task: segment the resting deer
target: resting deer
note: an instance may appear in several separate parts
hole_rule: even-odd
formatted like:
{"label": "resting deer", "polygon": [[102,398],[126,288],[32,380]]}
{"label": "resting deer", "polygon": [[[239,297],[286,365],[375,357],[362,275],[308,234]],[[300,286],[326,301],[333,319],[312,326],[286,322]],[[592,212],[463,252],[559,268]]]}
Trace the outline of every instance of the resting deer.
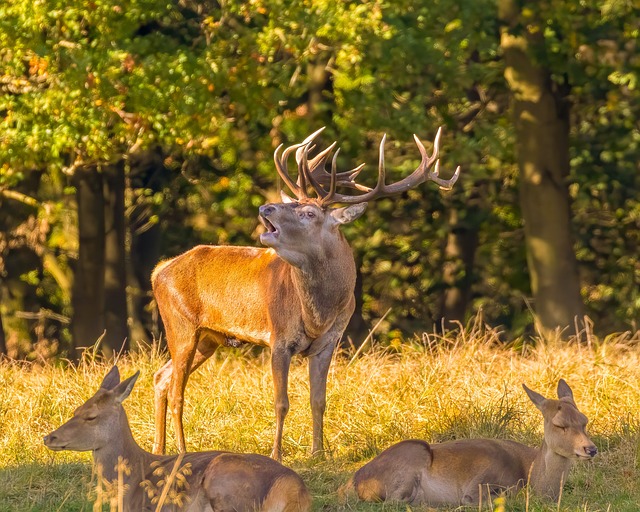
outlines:
{"label": "resting deer", "polygon": [[[171,360],[155,374],[156,430],[154,452],[164,453],[166,441],[166,415],[169,402],[179,452],[186,451],[182,421],[185,388],[189,374],[197,369],[220,346],[247,342],[270,347],[275,400],[276,429],[272,457],[281,461],[283,424],[289,408],[287,389],[291,357],[300,354],[309,358],[310,398],[313,424],[312,453],[321,452],[323,445],[323,419],[326,403],[326,381],[332,354],[354,310],[356,269],[352,251],[338,227],[357,218],[364,213],[368,201],[406,191],[428,180],[433,181],[443,188],[450,189],[458,178],[459,168],[449,181],[438,177],[438,153],[440,129],[435,139],[433,155],[429,156],[419,139],[414,136],[423,160],[412,174],[393,184],[385,184],[384,136],[380,145],[378,183],[373,189],[354,182],[363,166],[344,172],[337,173],[335,152],[329,174],[324,166],[336,143],[309,160],[310,147],[322,128],[301,143],[282,150],[282,145],[273,153],[278,174],[297,198],[283,194],[283,202],[264,205],[259,208],[259,219],[267,230],[259,236],[261,243],[269,248],[221,246],[198,246],[177,257],[160,263],[152,273],[152,286],[164,327]],[[295,151],[298,170],[297,180],[290,176],[286,162]],[[359,191],[354,196],[336,192],[338,186]],[[329,208],[338,202],[347,206]],[[307,195],[312,188],[317,197]]]}
{"label": "resting deer", "polygon": [[53,450],[92,451],[95,466],[100,467],[104,478],[109,482],[118,481],[118,466],[123,463],[120,473],[125,491],[123,502],[125,511],[138,512],[157,509],[157,500],[161,497],[164,483],[172,473],[182,475],[174,479],[180,505],[175,503],[162,506],[162,511],[179,510],[195,512],[253,512],[257,510],[265,512],[308,512],[311,508],[311,497],[301,478],[292,470],[265,456],[254,454],[242,454],[219,451],[197,452],[173,456],[154,455],[142,449],[133,438],[122,403],[129,395],[140,372],[121,382],[118,369],[114,366],[106,376],[96,394],[75,410],[74,417],[44,438],[45,445]]}
{"label": "resting deer", "polygon": [[530,399],[542,413],[544,420],[544,440],[540,449],[532,448],[509,440],[483,439],[459,440],[432,445],[420,440],[407,440],[393,445],[357,471],[341,492],[346,497],[354,493],[361,499],[367,501],[400,501],[412,504],[443,505],[471,505],[499,493],[518,490],[528,483],[536,493],[556,500],[574,459],[592,459],[597,453],[597,449],[585,432],[588,418],[577,409],[570,387],[561,379],[557,387],[558,400],[548,399],[523,385]]}

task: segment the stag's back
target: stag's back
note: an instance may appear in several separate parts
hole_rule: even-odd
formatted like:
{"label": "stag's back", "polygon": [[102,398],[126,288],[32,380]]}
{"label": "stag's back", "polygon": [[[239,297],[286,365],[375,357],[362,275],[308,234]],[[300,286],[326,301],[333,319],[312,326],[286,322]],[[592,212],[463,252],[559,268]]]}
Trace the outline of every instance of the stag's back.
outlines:
{"label": "stag's back", "polygon": [[152,273],[152,287],[163,319],[179,315],[182,321],[187,322],[195,328],[215,331],[232,338],[262,344],[268,344],[273,321],[273,312],[287,308],[290,314],[296,314],[286,303],[291,287],[286,265],[272,249],[228,246],[210,246],[200,245],[172,259],[159,263]]}

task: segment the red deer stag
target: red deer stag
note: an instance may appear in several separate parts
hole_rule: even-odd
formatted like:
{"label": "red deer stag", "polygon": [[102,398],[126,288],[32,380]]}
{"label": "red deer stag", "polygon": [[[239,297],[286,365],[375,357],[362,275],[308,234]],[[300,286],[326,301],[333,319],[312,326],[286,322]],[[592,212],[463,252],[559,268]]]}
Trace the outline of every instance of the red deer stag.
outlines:
{"label": "red deer stag", "polygon": [[[378,183],[373,189],[356,183],[355,178],[363,166],[339,174],[336,169],[337,150],[332,160],[331,172],[326,172],[325,163],[335,143],[309,161],[308,154],[321,128],[301,143],[282,150],[282,145],[275,150],[274,159],[277,171],[296,199],[283,195],[283,202],[263,205],[259,209],[259,217],[266,230],[260,237],[261,243],[269,248],[221,246],[198,246],[177,257],[160,263],[152,274],[153,290],[164,325],[171,360],[155,374],[156,431],[154,449],[156,453],[164,453],[166,441],[166,415],[169,402],[179,451],[185,451],[182,417],[185,388],[189,374],[197,369],[220,346],[246,342],[270,346],[275,399],[276,429],[272,457],[281,461],[283,423],[289,408],[287,385],[290,362],[293,355],[300,354],[309,357],[310,398],[313,424],[312,453],[321,452],[323,447],[323,418],[326,402],[326,381],[332,354],[354,310],[355,264],[351,249],[338,227],[361,216],[368,201],[406,191],[428,180],[433,181],[443,188],[451,189],[459,174],[459,167],[449,181],[438,177],[439,129],[434,144],[434,152],[430,157],[419,139],[414,136],[423,160],[412,174],[393,184],[385,184],[384,136],[380,145]],[[295,151],[298,170],[297,180],[290,176],[286,162]],[[335,191],[338,186],[354,189],[360,193],[348,195]],[[307,195],[311,187],[318,197]],[[347,206],[329,208],[338,202]]]}
{"label": "red deer stag", "polygon": [[594,458],[598,450],[586,433],[587,417],[578,410],[570,387],[561,379],[557,387],[558,400],[548,399],[523,385],[530,399],[542,413],[544,420],[544,440],[540,449],[532,448],[513,441],[492,439],[473,439],[452,441],[440,444],[430,444],[420,440],[407,440],[393,445],[357,471],[341,492],[346,497],[354,493],[361,499],[367,501],[400,501],[415,505],[472,505],[502,492],[518,490],[528,483],[536,493],[549,498],[557,499],[574,460]]}
{"label": "red deer stag", "polygon": [[[99,390],[75,411],[71,419],[44,438],[45,445],[53,450],[93,451],[94,465],[100,468],[104,479],[111,483],[118,482],[124,491],[120,511],[137,512],[148,510],[206,512],[308,512],[311,508],[311,497],[302,479],[292,470],[267,457],[256,454],[242,454],[219,451],[197,452],[171,456],[154,455],[143,450],[133,438],[122,403],[129,395],[140,372],[121,382],[118,369],[114,366],[104,379]],[[172,492],[164,488],[173,480]]]}

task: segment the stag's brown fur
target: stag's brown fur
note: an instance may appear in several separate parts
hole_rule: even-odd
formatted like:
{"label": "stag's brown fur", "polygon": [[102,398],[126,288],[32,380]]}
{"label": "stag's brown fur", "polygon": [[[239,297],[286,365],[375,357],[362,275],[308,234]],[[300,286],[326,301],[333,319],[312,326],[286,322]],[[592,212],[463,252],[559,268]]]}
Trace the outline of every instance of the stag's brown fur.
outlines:
{"label": "stag's brown fur", "polygon": [[122,473],[125,487],[124,512],[138,512],[157,509],[156,502],[152,503],[152,497],[159,498],[165,485],[159,481],[168,478],[177,462],[188,486],[176,490],[182,497],[182,505],[167,502],[162,511],[221,512],[308,512],[311,507],[311,497],[302,480],[296,473],[270,458],[255,454],[243,454],[215,451],[187,453],[179,456],[162,456],[149,453],[142,449],[133,438],[122,402],[129,395],[138,374],[120,383],[118,369],[113,367],[94,396],[77,408],[72,419],[44,438],[45,445],[54,450],[92,451],[95,465],[101,468],[103,477],[110,482],[117,481],[119,459],[123,459],[128,471]]}
{"label": "stag's brown fur", "polygon": [[390,447],[357,471],[341,492],[346,497],[353,494],[366,501],[400,501],[412,504],[443,505],[472,505],[500,493],[517,490],[529,483],[534,491],[546,497],[557,498],[574,460],[592,458],[598,451],[585,432],[587,418],[578,410],[569,387],[562,379],[558,386],[558,400],[547,399],[524,386],[527,393],[544,416],[545,434],[542,447],[535,449],[509,440],[481,439],[459,440],[432,445],[420,440],[406,440]]}

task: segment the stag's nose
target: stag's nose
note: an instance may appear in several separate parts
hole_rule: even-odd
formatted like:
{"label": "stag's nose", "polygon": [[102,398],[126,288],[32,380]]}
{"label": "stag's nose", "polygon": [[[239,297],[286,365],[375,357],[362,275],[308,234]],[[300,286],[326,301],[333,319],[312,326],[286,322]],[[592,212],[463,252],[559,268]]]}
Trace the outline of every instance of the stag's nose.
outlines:
{"label": "stag's nose", "polygon": [[259,214],[264,217],[266,217],[273,213],[276,209],[275,205],[270,204],[266,204],[268,205],[263,205],[259,207]]}
{"label": "stag's nose", "polygon": [[55,436],[52,434],[51,434],[44,436],[43,440],[45,445],[48,445],[55,440]]}
{"label": "stag's nose", "polygon": [[594,445],[590,445],[592,446],[586,446],[584,449],[585,453],[590,457],[594,457],[598,452],[598,450],[596,446]]}

